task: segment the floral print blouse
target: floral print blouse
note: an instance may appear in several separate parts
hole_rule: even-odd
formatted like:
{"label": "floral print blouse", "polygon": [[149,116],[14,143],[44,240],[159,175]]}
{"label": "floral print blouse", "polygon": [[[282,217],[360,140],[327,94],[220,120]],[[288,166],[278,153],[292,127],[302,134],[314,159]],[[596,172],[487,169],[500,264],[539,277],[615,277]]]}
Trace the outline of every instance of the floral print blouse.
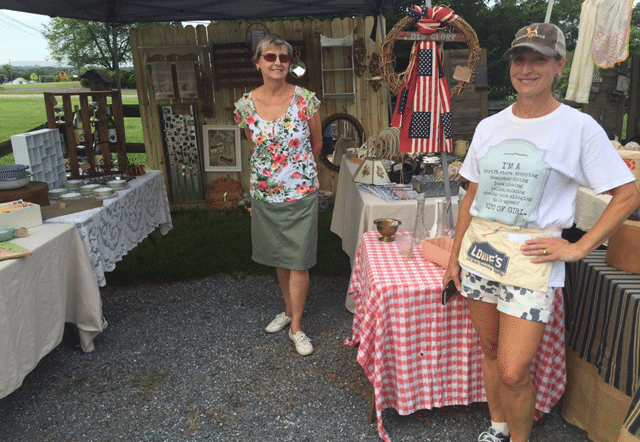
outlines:
{"label": "floral print blouse", "polygon": [[250,182],[250,193],[254,199],[271,203],[294,201],[318,191],[317,167],[312,151],[308,121],[318,109],[320,102],[313,93],[303,88],[296,86],[293,99],[285,114],[275,121],[265,121],[259,117],[250,93],[246,94],[236,102],[235,120],[241,128],[250,128],[254,149],[251,159],[252,172]]}

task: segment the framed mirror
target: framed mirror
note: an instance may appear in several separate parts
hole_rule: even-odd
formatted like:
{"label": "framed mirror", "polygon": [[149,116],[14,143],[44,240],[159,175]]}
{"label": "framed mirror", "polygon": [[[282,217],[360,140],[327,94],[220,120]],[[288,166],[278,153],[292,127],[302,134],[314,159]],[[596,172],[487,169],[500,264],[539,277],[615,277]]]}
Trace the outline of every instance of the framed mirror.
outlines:
{"label": "framed mirror", "polygon": [[291,76],[297,79],[302,78],[306,74],[307,68],[305,64],[300,59],[300,51],[296,51],[293,59],[290,65],[289,72]]}
{"label": "framed mirror", "polygon": [[323,141],[321,153],[321,159],[331,170],[339,170],[341,161],[343,154],[347,152],[347,149],[360,147],[363,143],[364,137],[364,131],[361,124],[356,118],[349,114],[343,113],[335,113],[326,118],[322,123],[322,137]]}

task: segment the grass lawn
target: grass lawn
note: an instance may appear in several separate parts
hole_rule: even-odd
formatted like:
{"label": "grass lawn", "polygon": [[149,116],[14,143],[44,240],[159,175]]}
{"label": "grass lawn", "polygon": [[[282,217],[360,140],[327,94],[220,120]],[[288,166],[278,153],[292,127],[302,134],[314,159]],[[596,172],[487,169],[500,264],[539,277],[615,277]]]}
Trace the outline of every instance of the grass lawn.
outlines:
{"label": "grass lawn", "polygon": [[9,140],[12,135],[23,133],[46,122],[46,113],[44,100],[42,96],[24,97],[15,97],[7,95],[0,95],[0,120],[2,123],[0,126],[0,143]]}
{"label": "grass lawn", "polygon": [[[107,284],[115,286],[153,283],[157,284],[208,277],[218,273],[224,273],[237,275],[275,273],[273,268],[258,264],[251,259],[250,214],[245,209],[239,208],[232,210],[212,210],[208,209],[176,210],[172,212],[173,229],[164,236],[157,230],[127,254],[112,272],[106,273]],[[319,213],[318,238],[318,263],[310,271],[311,275],[349,275],[351,271],[349,257],[342,249],[340,237],[329,231],[331,221],[333,205],[328,210]]]}
{"label": "grass lawn", "polygon": [[[2,93],[3,89],[20,87],[17,85],[0,87],[0,133],[0,143],[7,141],[13,135],[23,133],[46,123],[46,111],[43,96],[39,94],[27,97],[19,97],[6,93]],[[142,124],[140,118],[125,118],[125,127],[126,141],[134,143],[143,143]],[[122,97],[123,104],[138,104],[137,95],[126,95]],[[12,154],[0,158],[0,164],[13,164],[15,161]],[[135,154],[136,164],[146,164],[146,154]],[[32,86],[28,91],[38,90],[34,87],[42,84],[33,84],[31,85],[20,85],[21,87]],[[56,83],[68,88],[68,83]],[[51,83],[46,86],[46,90],[51,90]],[[72,103],[79,104],[77,97]]]}
{"label": "grass lawn", "polygon": [[37,83],[18,85],[10,85],[0,84],[0,94],[2,91],[19,90],[25,90],[24,94],[25,93],[41,93],[43,89],[48,91],[54,88],[82,88],[80,81],[70,81],[66,82],[44,83]]}

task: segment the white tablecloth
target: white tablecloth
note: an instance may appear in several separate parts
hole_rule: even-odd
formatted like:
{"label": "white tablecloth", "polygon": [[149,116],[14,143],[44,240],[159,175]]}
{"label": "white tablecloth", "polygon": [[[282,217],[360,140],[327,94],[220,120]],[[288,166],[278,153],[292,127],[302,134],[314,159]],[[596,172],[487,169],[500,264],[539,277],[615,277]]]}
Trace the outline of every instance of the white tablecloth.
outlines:
{"label": "white tablecloth", "polygon": [[163,235],[173,228],[168,198],[162,171],[150,170],[144,175],[129,181],[127,189],[117,191],[117,197],[103,200],[103,206],[77,213],[48,219],[44,223],[70,223],[76,226],[86,247],[99,286],[106,286],[105,272],[113,271],[118,261],[158,227]]}
{"label": "white tablecloth", "polygon": [[[389,203],[382,199],[359,189],[352,178],[358,167],[345,154],[342,158],[331,225],[330,230],[341,238],[343,250],[349,255],[352,268],[354,263],[361,238],[364,232],[378,230],[373,223],[375,219],[387,217],[396,219],[402,222],[400,230],[412,230],[415,221],[417,204],[416,200],[394,203]],[[435,217],[435,203],[438,198],[427,198],[425,204],[425,223],[428,229],[432,227]],[[463,195],[461,189],[461,195],[452,197],[453,218],[454,224],[457,219],[459,196]]]}
{"label": "white tablecloth", "polygon": [[78,327],[81,347],[86,353],[94,350],[93,339],[108,325],[102,315],[102,307],[99,290],[85,247],[76,228],[69,224],[47,224],[29,229],[29,237],[17,238],[10,241],[33,252],[31,256],[0,261],[0,398],[9,394],[20,386],[25,377],[43,357],[61,342],[66,321],[73,323]]}

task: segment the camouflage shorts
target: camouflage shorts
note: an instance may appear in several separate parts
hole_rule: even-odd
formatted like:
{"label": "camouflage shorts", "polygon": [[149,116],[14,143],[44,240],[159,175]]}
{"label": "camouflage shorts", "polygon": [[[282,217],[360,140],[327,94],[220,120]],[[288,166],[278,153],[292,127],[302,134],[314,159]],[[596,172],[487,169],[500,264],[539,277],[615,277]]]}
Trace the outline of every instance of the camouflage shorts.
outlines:
{"label": "camouflage shorts", "polygon": [[497,304],[498,311],[513,316],[537,322],[545,323],[549,320],[553,304],[555,288],[550,287],[547,292],[535,291],[519,287],[504,284],[475,275],[463,269],[461,280],[462,287],[461,294],[468,298],[490,303]]}

